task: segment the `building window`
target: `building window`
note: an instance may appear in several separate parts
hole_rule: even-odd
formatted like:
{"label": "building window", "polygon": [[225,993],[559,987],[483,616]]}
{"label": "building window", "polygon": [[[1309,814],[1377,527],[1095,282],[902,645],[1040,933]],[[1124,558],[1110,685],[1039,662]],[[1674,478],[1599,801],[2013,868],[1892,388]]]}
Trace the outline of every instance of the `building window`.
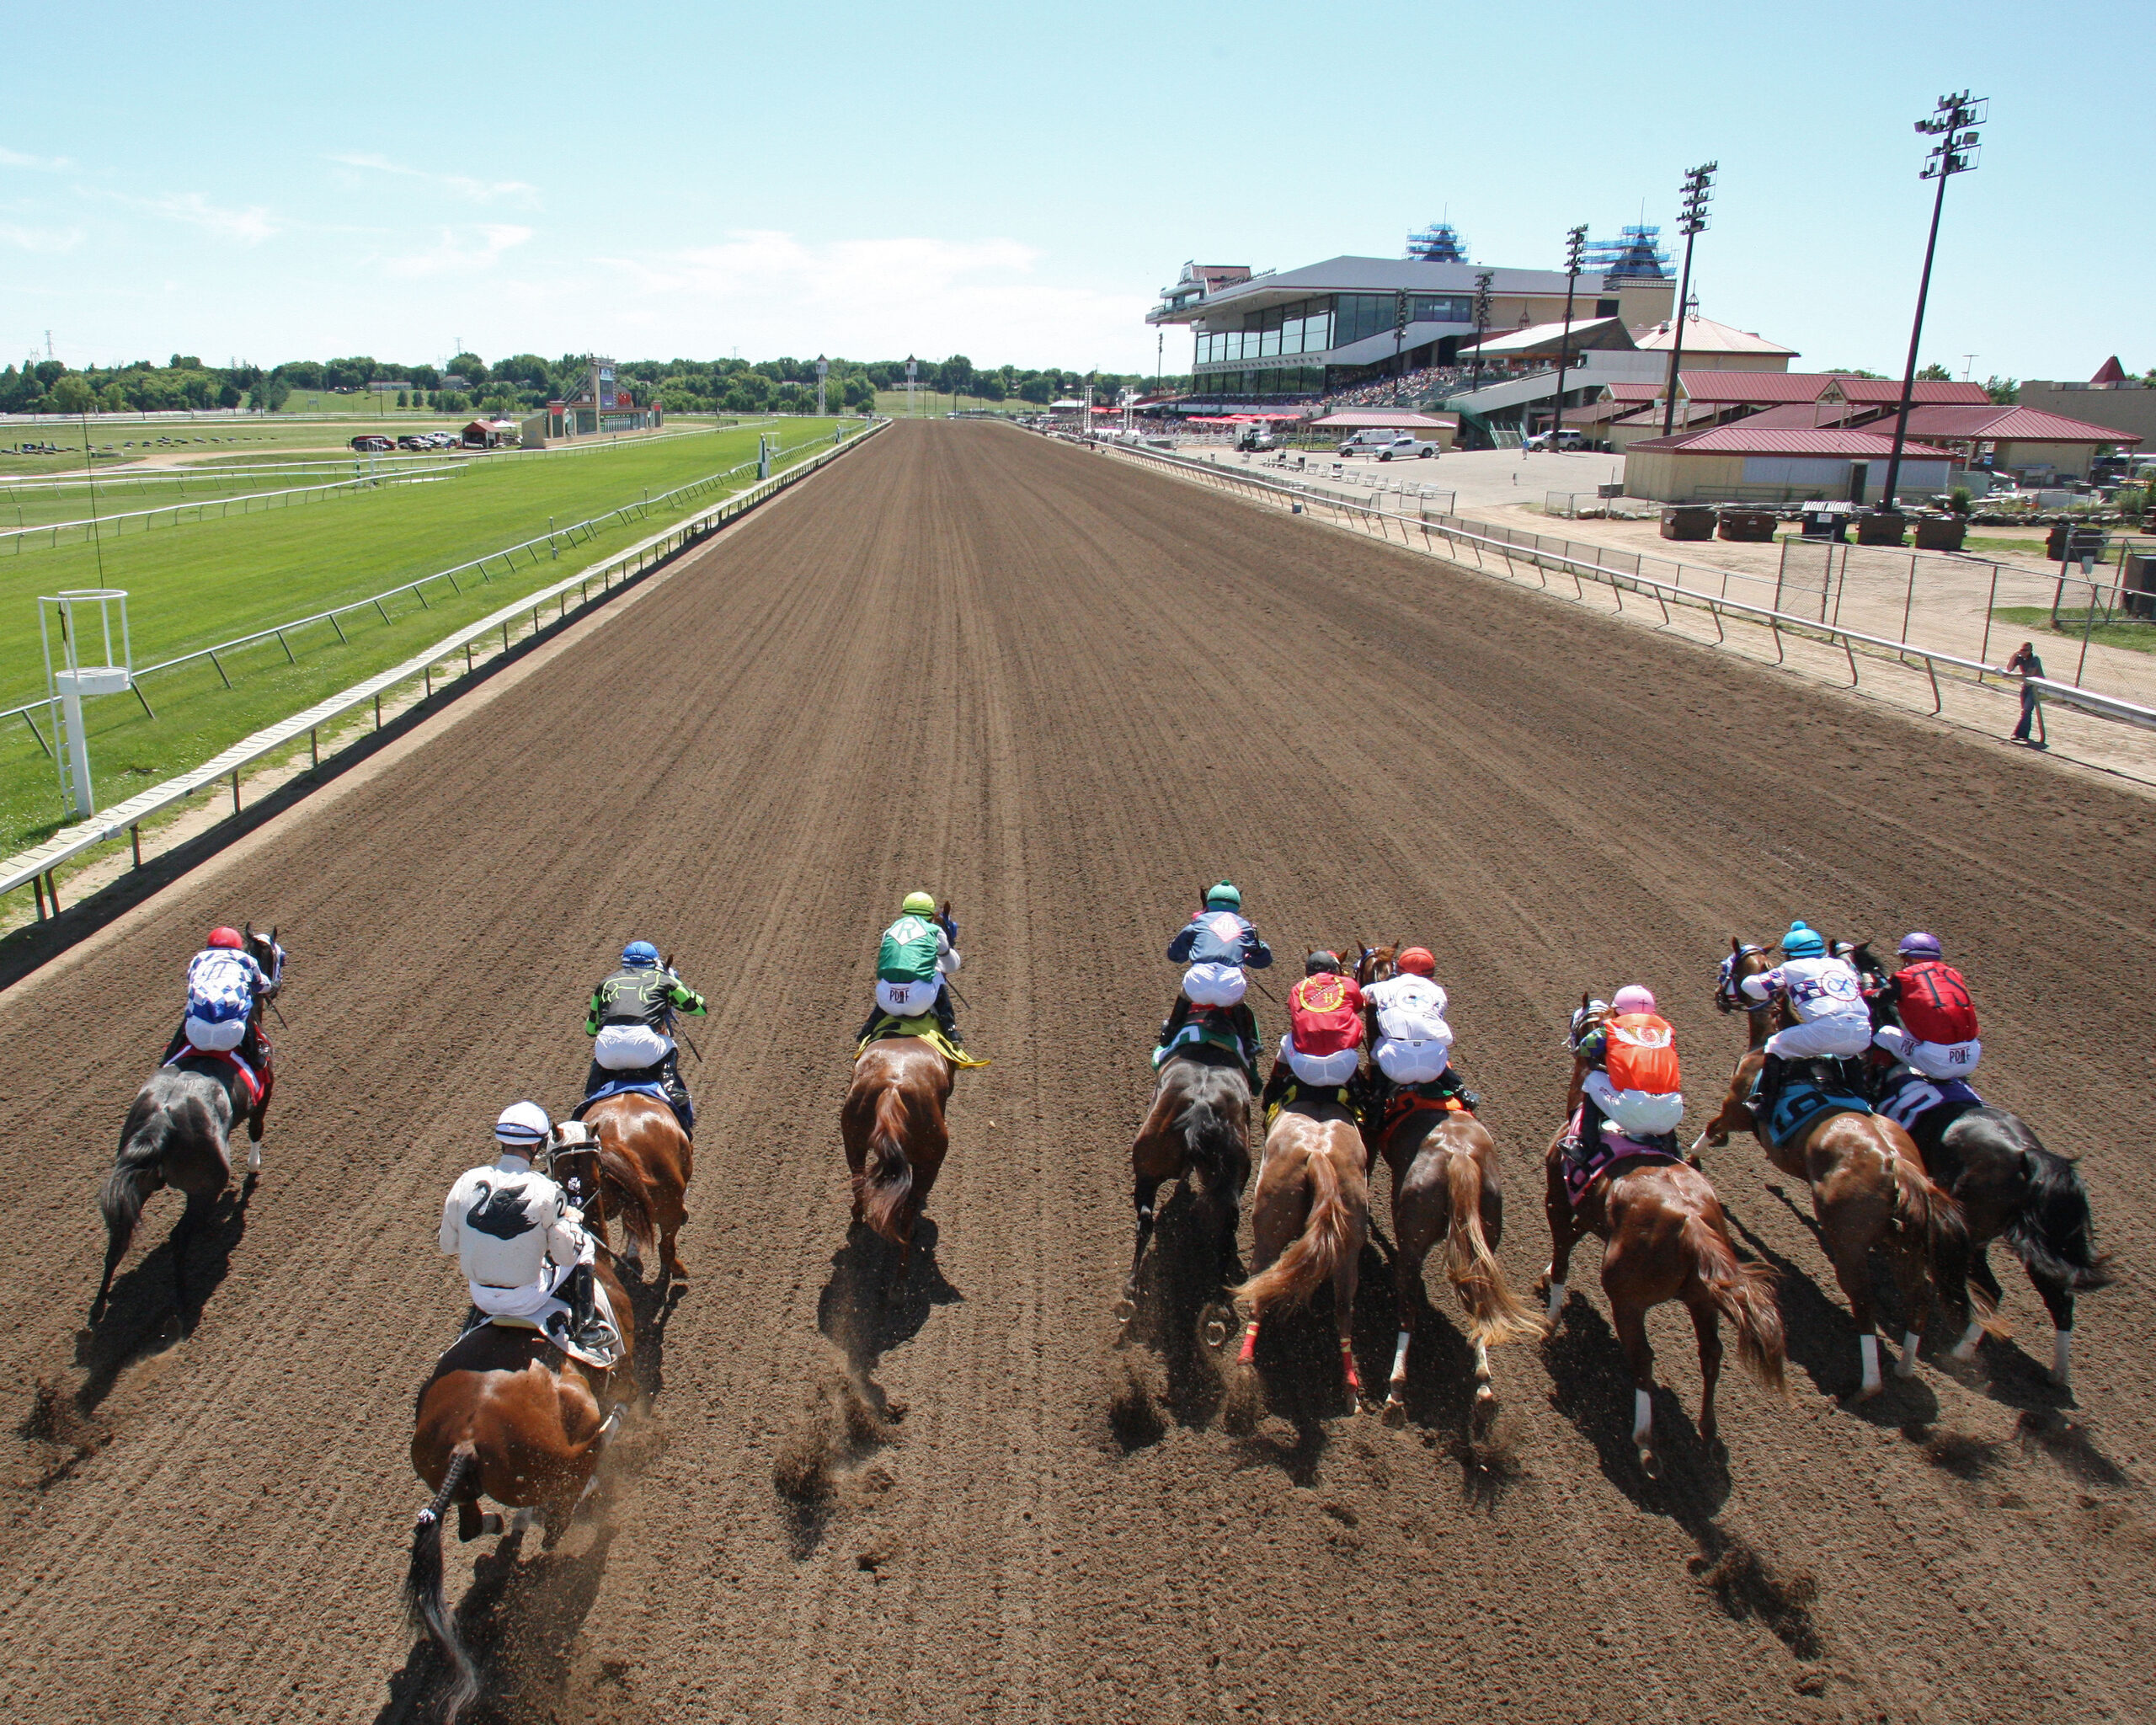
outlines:
{"label": "building window", "polygon": [[1595,316],[1598,318],[1614,317],[1620,315],[1620,302],[1614,298],[1598,298],[1596,302]]}

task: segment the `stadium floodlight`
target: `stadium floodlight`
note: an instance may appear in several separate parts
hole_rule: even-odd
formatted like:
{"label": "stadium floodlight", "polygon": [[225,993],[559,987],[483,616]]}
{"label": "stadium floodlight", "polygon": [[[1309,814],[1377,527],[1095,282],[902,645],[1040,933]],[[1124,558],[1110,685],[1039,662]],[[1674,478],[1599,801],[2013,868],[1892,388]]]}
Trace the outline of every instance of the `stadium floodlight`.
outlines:
{"label": "stadium floodlight", "polygon": [[827,357],[819,354],[815,362],[817,382],[817,417],[825,417],[826,400],[826,387],[830,366]]}
{"label": "stadium floodlight", "polygon": [[1476,352],[1470,393],[1479,389],[1482,361],[1481,344],[1486,336],[1492,310],[1492,288],[1495,272],[1485,270],[1476,275],[1473,310],[1476,331]]}
{"label": "stadium floodlight", "polygon": [[1880,497],[1882,509],[1893,510],[1913,392],[1920,339],[1946,185],[1952,176],[1973,170],[1977,166],[1978,126],[1988,120],[1988,99],[1972,99],[1967,90],[1939,98],[1933,115],[1913,123],[1916,132],[1940,140],[1928,154],[1920,178],[1938,181],[1885,484]]}
{"label": "stadium floodlight", "polygon": [[1684,179],[1680,208],[1679,229],[1686,239],[1675,318],[1673,323],[1673,337],[1666,387],[1662,435],[1672,435],[1683,345],[1684,322],[1687,313],[1694,242],[1708,224],[1707,204],[1711,200],[1714,178],[1718,171],[1718,162],[1710,162],[1690,169]]}
{"label": "stadium floodlight", "polygon": [[1561,331],[1561,344],[1550,443],[1552,450],[1559,446],[1561,438],[1565,377],[1568,367],[1570,326],[1572,320],[1577,283],[1582,269],[1587,230],[1584,223],[1568,230],[1566,258],[1567,291],[1563,323]]}

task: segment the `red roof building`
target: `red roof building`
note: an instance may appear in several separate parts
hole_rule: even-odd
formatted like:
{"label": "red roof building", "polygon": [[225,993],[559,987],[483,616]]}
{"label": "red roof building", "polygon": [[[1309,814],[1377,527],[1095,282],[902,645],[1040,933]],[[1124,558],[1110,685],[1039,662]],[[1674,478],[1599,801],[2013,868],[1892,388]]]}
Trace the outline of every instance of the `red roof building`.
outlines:
{"label": "red roof building", "polygon": [[[1630,495],[1673,502],[1761,503],[1781,504],[1813,499],[1878,502],[1892,448],[1891,433],[1833,427],[1758,426],[1741,423],[1633,442],[1625,451],[1625,488]],[[1906,443],[1897,494],[1905,498],[1927,496],[1946,488],[1952,461],[1948,451],[1920,442]]]}
{"label": "red roof building", "polygon": [[2032,407],[1988,404],[1982,407],[1918,407],[1910,411],[1908,434],[1955,445],[1967,460],[1977,462],[1988,455],[1993,468],[2059,477],[2086,477],[2100,448],[2137,446],[2142,440],[2138,434],[2069,418]]}

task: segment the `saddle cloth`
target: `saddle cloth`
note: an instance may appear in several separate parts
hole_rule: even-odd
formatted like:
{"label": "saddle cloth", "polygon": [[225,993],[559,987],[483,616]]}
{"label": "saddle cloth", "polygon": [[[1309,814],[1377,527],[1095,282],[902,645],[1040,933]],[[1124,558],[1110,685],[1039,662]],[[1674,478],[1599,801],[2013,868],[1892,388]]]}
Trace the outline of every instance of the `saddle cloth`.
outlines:
{"label": "saddle cloth", "polygon": [[[539,1332],[551,1343],[574,1358],[602,1370],[611,1370],[618,1362],[618,1354],[605,1355],[577,1346],[569,1338],[567,1320],[569,1309],[564,1300],[550,1295],[530,1315],[488,1315],[473,1309],[459,1338],[485,1322],[511,1329],[527,1329]],[[622,1331],[605,1284],[594,1279],[595,1311],[620,1334]]]}
{"label": "saddle cloth", "polygon": [[1936,1081],[1906,1068],[1897,1081],[1890,1077],[1888,1087],[1877,1105],[1876,1112],[1912,1132],[1919,1118],[1941,1106],[1953,1106],[1957,1113],[1983,1105],[1982,1097],[1967,1082],[1956,1079]]}
{"label": "saddle cloth", "polygon": [[1267,1107],[1264,1118],[1268,1129],[1274,1124],[1283,1109],[1296,1103],[1309,1104],[1335,1104],[1359,1118],[1355,1102],[1345,1086],[1312,1086],[1298,1080],[1290,1082],[1283,1092],[1279,1099]]}
{"label": "saddle cloth", "polygon": [[630,1072],[611,1079],[591,1092],[573,1112],[571,1118],[580,1122],[589,1109],[597,1103],[619,1095],[633,1094],[644,1096],[673,1108],[672,1101],[659,1081]]}
{"label": "saddle cloth", "polygon": [[1151,1060],[1155,1069],[1161,1067],[1180,1048],[1204,1044],[1216,1047],[1248,1063],[1253,1057],[1253,1051],[1246,1048],[1230,1020],[1219,1011],[1197,1005],[1169,1041],[1155,1050]]}
{"label": "saddle cloth", "polygon": [[1787,1150],[1828,1116],[1844,1112],[1869,1114],[1874,1111],[1867,1099],[1838,1079],[1832,1083],[1822,1083],[1801,1070],[1789,1074],[1765,1120],[1761,1123],[1769,1139],[1777,1149]]}
{"label": "saddle cloth", "polygon": [[189,1044],[164,1065],[172,1066],[192,1060],[222,1063],[230,1066],[240,1077],[249,1110],[260,1104],[264,1081],[253,1067],[233,1050],[214,1051],[200,1049]]}
{"label": "saddle cloth", "polygon": [[[1636,1140],[1622,1134],[1605,1119],[1597,1136],[1598,1143],[1592,1152],[1586,1151],[1583,1142],[1585,1104],[1572,1115],[1567,1129],[1569,1142],[1560,1162],[1567,1198],[1576,1210],[1593,1180],[1611,1171],[1620,1162],[1640,1162],[1666,1164],[1683,1160],[1673,1149]],[[1572,1152],[1576,1146],[1582,1151],[1576,1156]]]}
{"label": "saddle cloth", "polygon": [[1380,1125],[1380,1138],[1388,1137],[1398,1124],[1410,1114],[1422,1111],[1474,1114],[1476,1097],[1456,1084],[1446,1088],[1447,1081],[1440,1079],[1401,1087],[1394,1092],[1387,1103]]}
{"label": "saddle cloth", "polygon": [[931,1014],[901,1019],[888,1013],[882,1015],[857,1049],[857,1061],[874,1042],[886,1039],[910,1038],[924,1040],[955,1066],[962,1070],[985,1067],[991,1062],[969,1055],[950,1040]]}

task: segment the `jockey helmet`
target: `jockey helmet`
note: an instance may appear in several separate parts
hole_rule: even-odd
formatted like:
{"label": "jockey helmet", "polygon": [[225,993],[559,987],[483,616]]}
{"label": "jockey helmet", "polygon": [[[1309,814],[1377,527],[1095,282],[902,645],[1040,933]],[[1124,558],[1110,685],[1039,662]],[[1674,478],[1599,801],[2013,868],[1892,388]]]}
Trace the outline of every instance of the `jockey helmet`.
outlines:
{"label": "jockey helmet", "polygon": [[494,1133],[499,1141],[510,1150],[526,1155],[548,1138],[552,1130],[551,1119],[542,1107],[530,1101],[519,1101],[505,1108],[498,1119]]}
{"label": "jockey helmet", "polygon": [[908,894],[902,905],[903,913],[926,917],[933,917],[937,911],[936,901],[931,894],[921,891]]}
{"label": "jockey helmet", "polygon": [[1239,911],[1242,901],[1240,891],[1230,882],[1223,880],[1206,890],[1205,903],[1207,908],[1220,908]]}
{"label": "jockey helmet", "polygon": [[1930,933],[1921,932],[1913,932],[1905,935],[1896,949],[1901,956],[1935,960],[1943,959],[1943,948],[1938,938]]}
{"label": "jockey helmet", "polygon": [[1324,973],[1337,974],[1340,968],[1340,962],[1337,955],[1329,951],[1319,950],[1310,953],[1305,961],[1305,975],[1315,975]]}
{"label": "jockey helmet", "polygon": [[208,936],[207,944],[210,948],[242,949],[244,944],[243,937],[239,932],[227,926],[214,928]]}
{"label": "jockey helmet", "polygon": [[1614,1011],[1620,1014],[1657,1012],[1657,1001],[1652,991],[1641,985],[1630,985],[1619,990],[1613,1003]]}
{"label": "jockey helmet", "polygon": [[1822,936],[1800,920],[1794,921],[1780,944],[1785,954],[1791,958],[1820,957],[1825,953],[1825,943]]}
{"label": "jockey helmet", "polygon": [[1416,975],[1427,978],[1433,978],[1435,968],[1434,958],[1428,949],[1419,947],[1411,947],[1399,953],[1396,962],[1396,969],[1401,972]]}
{"label": "jockey helmet", "polygon": [[621,962],[626,968],[638,968],[659,965],[661,958],[655,946],[647,941],[636,940],[627,944],[622,951]]}

